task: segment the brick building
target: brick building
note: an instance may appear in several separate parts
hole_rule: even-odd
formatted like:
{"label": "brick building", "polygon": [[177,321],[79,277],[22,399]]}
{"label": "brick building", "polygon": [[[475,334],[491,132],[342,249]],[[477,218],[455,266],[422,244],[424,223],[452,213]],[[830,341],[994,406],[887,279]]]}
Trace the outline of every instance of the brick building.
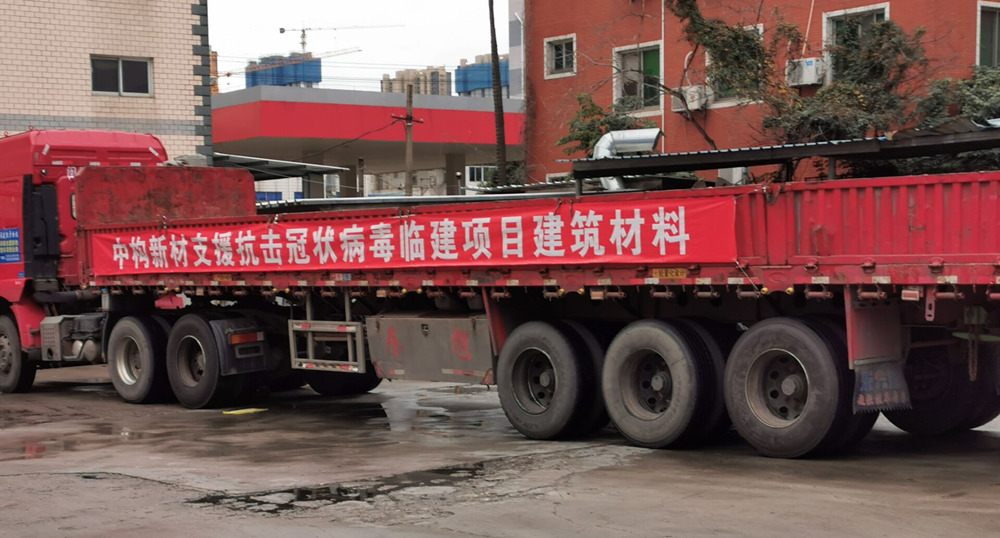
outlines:
{"label": "brick building", "polygon": [[211,154],[210,61],[208,42],[207,0],[169,0],[154,2],[136,2],[128,0],[65,0],[58,2],[39,0],[5,0],[0,7],[0,31],[4,44],[0,54],[0,131],[18,132],[30,129],[98,129],[145,132],[160,136],[170,155]]}
{"label": "brick building", "polygon": [[[565,174],[571,165],[555,162],[567,156],[554,142],[567,133],[568,125],[578,108],[575,96],[589,92],[597,103],[606,106],[627,94],[642,99],[644,106],[634,114],[652,121],[665,132],[659,151],[674,152],[709,149],[695,127],[680,114],[673,112],[671,98],[644,89],[642,78],[649,77],[670,87],[694,86],[689,101],[701,108],[706,128],[720,149],[772,142],[760,134],[761,117],[756,105],[740,103],[704,80],[705,54],[690,56],[691,47],[683,38],[679,21],[663,8],[663,0],[606,0],[584,3],[571,0],[551,0],[544,2],[518,2],[515,14],[523,23],[524,84],[526,101],[526,150],[530,177],[538,182]],[[699,2],[706,16],[720,19],[763,34],[767,40],[781,18],[798,26],[806,37],[804,50],[794,51],[793,58],[823,58],[824,44],[830,42],[844,17],[857,17],[864,24],[889,18],[908,32],[920,26],[926,27],[925,46],[936,77],[967,77],[975,64],[997,65],[1000,54],[1000,1],[972,0],[887,0],[763,0],[705,0]],[[797,81],[793,91],[815,91],[830,73],[808,72],[806,79]],[[512,24],[512,57],[520,52],[514,50],[516,24]],[[685,63],[690,61],[687,80],[683,77]]]}

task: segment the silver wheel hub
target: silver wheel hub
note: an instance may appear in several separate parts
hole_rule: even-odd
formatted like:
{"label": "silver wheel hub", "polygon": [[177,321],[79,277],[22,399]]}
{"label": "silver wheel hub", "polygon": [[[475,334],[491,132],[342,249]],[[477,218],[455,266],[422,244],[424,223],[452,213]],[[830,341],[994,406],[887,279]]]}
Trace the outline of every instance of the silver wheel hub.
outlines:
{"label": "silver wheel hub", "polygon": [[802,396],[804,394],[806,386],[805,380],[800,375],[792,375],[783,379],[780,386],[782,392],[785,396],[794,397]]}
{"label": "silver wheel hub", "polygon": [[551,386],[553,379],[552,373],[548,371],[544,371],[539,377],[539,384],[543,387],[547,388]]}
{"label": "silver wheel hub", "polygon": [[659,373],[651,379],[651,388],[655,391],[661,391],[666,385],[666,381],[665,376],[661,373]]}

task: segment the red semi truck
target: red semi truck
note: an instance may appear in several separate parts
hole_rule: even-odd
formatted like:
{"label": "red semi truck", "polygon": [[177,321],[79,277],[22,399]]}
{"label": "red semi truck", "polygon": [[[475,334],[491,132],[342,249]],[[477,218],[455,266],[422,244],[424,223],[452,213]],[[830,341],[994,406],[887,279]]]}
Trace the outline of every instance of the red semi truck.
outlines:
{"label": "red semi truck", "polygon": [[[846,450],[868,433],[880,411],[909,433],[932,435],[979,427],[1000,414],[996,344],[1000,336],[1000,172],[648,191],[504,198],[473,197],[433,205],[405,199],[343,209],[259,214],[251,175],[243,169],[168,167],[163,147],[154,136],[107,132],[33,131],[0,139],[0,392],[29,391],[38,368],[107,362],[114,387],[127,402],[141,403],[175,398],[187,407],[227,406],[253,388],[310,385],[322,394],[347,395],[369,391],[384,378],[497,384],[503,410],[517,430],[534,439],[583,437],[612,422],[631,443],[650,448],[708,443],[733,427],[764,456],[793,457]],[[694,168],[690,156],[583,161],[576,164],[579,178],[674,166]],[[788,148],[765,148],[761,154],[778,163]]]}

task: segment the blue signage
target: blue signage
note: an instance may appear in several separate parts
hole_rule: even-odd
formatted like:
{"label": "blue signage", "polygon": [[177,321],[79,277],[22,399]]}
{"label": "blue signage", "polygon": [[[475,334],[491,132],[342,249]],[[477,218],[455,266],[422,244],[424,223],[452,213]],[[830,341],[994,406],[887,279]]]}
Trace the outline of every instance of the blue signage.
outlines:
{"label": "blue signage", "polygon": [[20,229],[0,229],[0,263],[21,263],[21,250]]}

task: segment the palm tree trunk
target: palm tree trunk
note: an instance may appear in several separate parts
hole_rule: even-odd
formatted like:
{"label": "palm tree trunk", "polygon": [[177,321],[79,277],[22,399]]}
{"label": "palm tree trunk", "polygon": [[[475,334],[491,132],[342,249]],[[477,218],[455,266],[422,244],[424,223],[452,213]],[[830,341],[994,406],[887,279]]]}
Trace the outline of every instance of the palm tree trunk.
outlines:
{"label": "palm tree trunk", "polygon": [[488,0],[491,39],[492,73],[494,109],[495,114],[497,167],[496,182],[499,186],[507,184],[506,171],[506,157],[505,134],[503,111],[503,99],[501,85],[499,55],[498,56],[494,10],[494,0]]}

